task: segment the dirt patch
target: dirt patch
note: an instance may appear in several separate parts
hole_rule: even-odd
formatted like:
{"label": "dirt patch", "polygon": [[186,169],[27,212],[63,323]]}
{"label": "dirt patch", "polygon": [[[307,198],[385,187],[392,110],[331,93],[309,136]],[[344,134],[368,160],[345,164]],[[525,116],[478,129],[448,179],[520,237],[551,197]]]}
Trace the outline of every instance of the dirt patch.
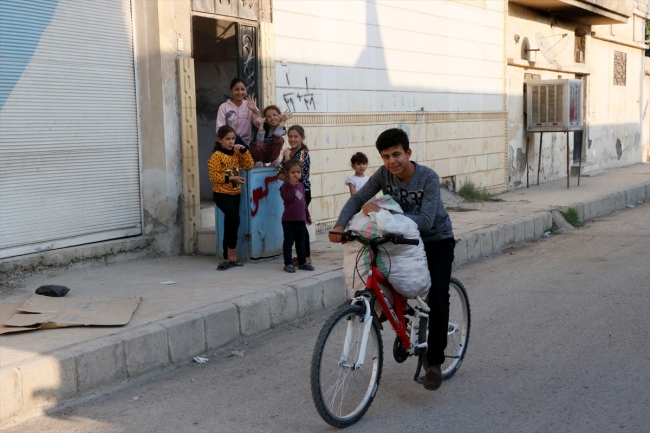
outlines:
{"label": "dirt patch", "polygon": [[457,207],[462,204],[467,203],[465,199],[454,193],[450,191],[445,188],[440,189],[441,194],[441,198],[445,208]]}

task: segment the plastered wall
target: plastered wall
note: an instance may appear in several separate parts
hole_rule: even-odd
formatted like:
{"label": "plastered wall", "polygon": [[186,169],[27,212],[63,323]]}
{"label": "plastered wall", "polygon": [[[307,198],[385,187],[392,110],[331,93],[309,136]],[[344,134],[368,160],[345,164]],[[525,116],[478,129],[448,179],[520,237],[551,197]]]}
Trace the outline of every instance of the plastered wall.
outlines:
{"label": "plastered wall", "polygon": [[[622,166],[641,162],[641,100],[643,65],[643,53],[639,39],[640,24],[632,16],[625,25],[588,26],[509,3],[505,38],[507,58],[506,85],[508,117],[509,188],[515,188],[526,184],[526,175],[531,182],[537,182],[537,171],[540,166],[539,177],[541,182],[566,177],[566,133],[543,133],[542,157],[539,163],[539,133],[526,134],[524,123],[524,74],[536,74],[542,79],[573,78],[585,77],[586,91],[583,172]],[[626,53],[627,58],[626,86],[614,85],[614,51]],[[585,55],[583,63],[576,61],[576,32],[585,34]],[[527,57],[524,47],[544,49],[540,38],[545,38],[552,47],[549,57],[538,51]],[[569,134],[570,151],[574,148],[573,134]],[[572,152],[570,165],[574,165]]]}
{"label": "plastered wall", "polygon": [[[139,123],[141,155],[141,175],[144,216],[144,234],[155,236],[154,248],[161,254],[180,254],[183,244],[182,219],[182,188],[179,105],[176,58],[180,56],[190,56],[191,45],[190,24],[190,0],[163,1],[133,0],[134,40],[137,70]],[[178,38],[184,39],[183,50],[178,49]]]}
{"label": "plastered wall", "polygon": [[376,138],[383,130],[393,127],[403,128],[409,134],[414,160],[435,169],[441,177],[456,181],[457,187],[468,179],[493,191],[503,191],[506,186],[505,168],[507,156],[505,139],[503,27],[504,23],[504,3],[486,1],[356,1],[346,2],[277,0],[273,2],[276,100],[281,109],[287,108],[297,113],[291,121],[305,126],[307,143],[311,150],[313,196],[312,213],[318,221],[334,220],[350,194],[343,180],[352,174],[349,157],[360,150],[369,157],[371,174],[382,163],[374,146]]}
{"label": "plastered wall", "polygon": [[502,111],[503,101],[503,2],[477,2],[484,7],[474,7],[447,0],[432,2],[408,1],[353,1],[345,2],[276,0],[273,4],[277,102],[297,112],[318,112],[341,113],[412,111],[423,109],[428,112],[465,111]]}

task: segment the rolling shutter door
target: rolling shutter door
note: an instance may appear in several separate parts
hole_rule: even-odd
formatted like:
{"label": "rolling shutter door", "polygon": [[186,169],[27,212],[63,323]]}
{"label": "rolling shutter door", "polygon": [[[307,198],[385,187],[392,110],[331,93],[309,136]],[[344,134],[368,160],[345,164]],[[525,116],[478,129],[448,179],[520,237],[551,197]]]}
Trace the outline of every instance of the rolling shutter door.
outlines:
{"label": "rolling shutter door", "polygon": [[141,234],[141,217],[138,138],[131,12],[130,0],[29,0],[31,1],[0,1],[0,258],[134,235]]}

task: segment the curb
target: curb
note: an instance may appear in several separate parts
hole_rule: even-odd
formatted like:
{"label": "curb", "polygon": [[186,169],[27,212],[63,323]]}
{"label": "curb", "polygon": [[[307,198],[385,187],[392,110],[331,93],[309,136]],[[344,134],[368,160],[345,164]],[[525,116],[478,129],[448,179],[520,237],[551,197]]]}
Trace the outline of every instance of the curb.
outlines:
{"label": "curb", "polygon": [[[224,303],[207,306],[126,331],[36,357],[19,365],[8,365],[0,369],[0,427],[6,427],[31,417],[40,415],[74,399],[174,365],[186,364],[194,357],[222,347],[242,337],[246,337],[339,305],[348,297],[341,270],[329,272],[288,285],[274,287]],[[469,233],[456,246],[454,266],[470,263],[507,247],[540,238],[552,225],[552,211],[548,210],[486,229]],[[650,181],[640,185],[586,202],[574,204],[583,220],[596,218],[639,201],[650,199]]]}

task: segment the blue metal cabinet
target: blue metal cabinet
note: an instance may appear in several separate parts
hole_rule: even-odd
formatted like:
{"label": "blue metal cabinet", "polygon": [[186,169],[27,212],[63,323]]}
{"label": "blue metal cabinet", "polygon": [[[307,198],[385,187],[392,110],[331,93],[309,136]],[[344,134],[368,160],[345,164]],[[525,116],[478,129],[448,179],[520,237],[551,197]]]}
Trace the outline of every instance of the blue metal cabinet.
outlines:
{"label": "blue metal cabinet", "polygon": [[[283,234],[281,220],[284,207],[279,191],[282,181],[277,179],[277,169],[272,167],[263,167],[244,172],[245,183],[242,187],[240,210],[240,225],[238,233],[237,255],[238,259],[246,261],[276,256],[282,254]],[[223,255],[223,213],[215,206],[217,250],[219,256]]]}

